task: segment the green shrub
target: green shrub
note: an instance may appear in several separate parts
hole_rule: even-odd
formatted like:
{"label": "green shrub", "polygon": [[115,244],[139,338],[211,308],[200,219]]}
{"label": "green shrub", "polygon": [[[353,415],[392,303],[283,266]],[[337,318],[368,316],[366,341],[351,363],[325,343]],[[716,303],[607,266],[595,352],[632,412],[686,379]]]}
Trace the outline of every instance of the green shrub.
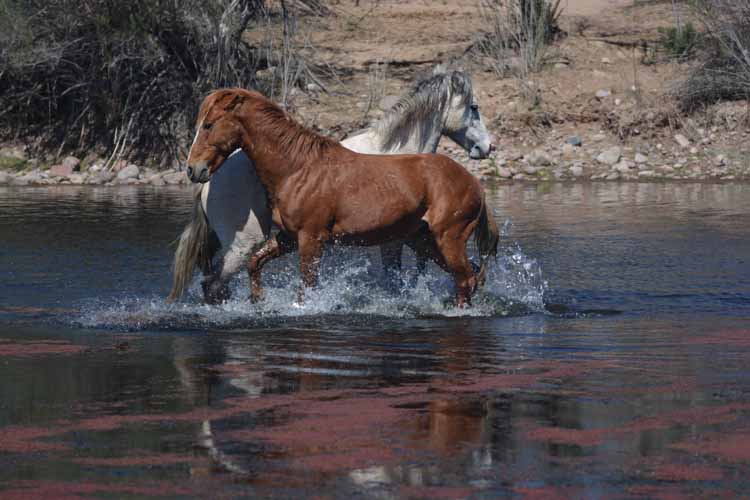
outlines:
{"label": "green shrub", "polygon": [[685,58],[691,55],[697,46],[700,40],[699,34],[692,23],[688,23],[683,26],[678,27],[660,28],[659,31],[661,35],[660,43],[672,57],[681,58]]}

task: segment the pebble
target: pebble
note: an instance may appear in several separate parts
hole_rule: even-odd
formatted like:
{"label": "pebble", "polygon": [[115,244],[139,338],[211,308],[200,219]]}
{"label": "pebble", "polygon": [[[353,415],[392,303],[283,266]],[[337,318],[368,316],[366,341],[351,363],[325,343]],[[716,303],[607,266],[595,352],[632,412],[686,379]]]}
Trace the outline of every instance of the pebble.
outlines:
{"label": "pebble", "polygon": [[595,95],[597,99],[602,100],[610,96],[611,92],[609,90],[601,89],[597,91]]}
{"label": "pebble", "polygon": [[577,147],[581,147],[582,145],[582,140],[579,136],[575,135],[576,136],[572,136],[567,139],[566,140],[566,144],[568,144]]}
{"label": "pebble", "polygon": [[648,157],[640,153],[636,153],[634,160],[636,164],[643,164],[648,163]]}
{"label": "pebble", "polygon": [[690,146],[690,142],[684,135],[680,134],[675,134],[674,139],[681,147],[685,148],[689,146]]}

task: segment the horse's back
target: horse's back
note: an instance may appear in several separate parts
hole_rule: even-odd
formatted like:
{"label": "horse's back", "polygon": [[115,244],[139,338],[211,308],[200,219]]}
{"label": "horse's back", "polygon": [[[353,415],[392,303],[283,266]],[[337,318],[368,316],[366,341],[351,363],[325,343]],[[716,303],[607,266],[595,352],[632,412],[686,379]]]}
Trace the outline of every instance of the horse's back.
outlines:
{"label": "horse's back", "polygon": [[222,249],[225,253],[234,242],[238,232],[248,232],[261,233],[252,235],[260,240],[266,237],[270,232],[271,218],[265,191],[255,171],[254,165],[243,151],[238,151],[227,158],[221,167],[211,177],[210,183],[205,184],[203,188],[202,201],[210,226],[216,233],[222,245]]}

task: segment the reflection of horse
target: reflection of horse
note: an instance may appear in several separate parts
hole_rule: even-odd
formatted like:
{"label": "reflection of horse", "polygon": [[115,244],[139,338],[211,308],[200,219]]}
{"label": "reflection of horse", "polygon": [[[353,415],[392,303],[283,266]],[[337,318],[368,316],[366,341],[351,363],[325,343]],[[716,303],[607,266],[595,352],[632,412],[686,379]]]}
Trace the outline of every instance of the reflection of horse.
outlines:
{"label": "reflection of horse", "polygon": [[[222,89],[209,94],[201,105],[196,136],[188,158],[187,170],[192,182],[206,182],[232,152],[240,146],[255,164],[257,174],[271,199],[274,221],[282,231],[267,243],[248,269],[255,279],[265,262],[299,247],[300,265],[303,283],[299,297],[302,301],[304,287],[313,286],[317,281],[323,246],[327,241],[360,246],[376,245],[403,240],[423,259],[430,258],[454,277],[457,305],[466,305],[484,275],[488,257],[497,253],[498,232],[479,182],[459,164],[447,157],[434,154],[408,155],[364,155],[349,150],[332,140],[311,132],[295,122],[278,106],[258,93],[240,89]],[[474,233],[481,259],[479,280],[468,260],[465,244]]]}
{"label": "reflection of horse", "polygon": [[[238,150],[228,158],[211,179],[196,192],[192,219],[183,232],[175,257],[174,270],[174,282],[170,297],[173,301],[183,294],[197,265],[202,268],[208,282],[206,300],[212,302],[228,297],[227,283],[247,260],[252,248],[268,237],[271,225],[271,215],[267,205],[266,194],[258,178],[253,165],[244,152]],[[369,128],[353,135],[341,142],[346,148],[362,153],[386,154],[435,152],[442,135],[446,135],[466,149],[472,158],[482,158],[487,156],[492,146],[473,94],[470,77],[461,71],[446,72],[437,68],[433,76],[418,83],[379,121]],[[401,245],[396,243],[382,246],[383,263],[390,272],[401,267]],[[223,251],[223,256],[214,270],[212,263],[219,246]],[[425,262],[418,262],[418,267],[422,268]]]}

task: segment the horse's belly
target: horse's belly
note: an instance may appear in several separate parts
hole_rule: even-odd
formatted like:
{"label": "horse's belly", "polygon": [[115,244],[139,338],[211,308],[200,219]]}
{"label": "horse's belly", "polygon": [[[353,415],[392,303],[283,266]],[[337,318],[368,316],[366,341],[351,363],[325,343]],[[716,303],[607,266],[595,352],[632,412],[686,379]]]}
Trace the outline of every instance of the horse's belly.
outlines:
{"label": "horse's belly", "polygon": [[423,225],[422,214],[418,212],[406,215],[386,224],[380,224],[374,220],[369,222],[364,220],[348,221],[343,221],[335,223],[332,230],[332,237],[337,244],[362,246],[379,245],[387,242],[404,240],[418,232]]}

